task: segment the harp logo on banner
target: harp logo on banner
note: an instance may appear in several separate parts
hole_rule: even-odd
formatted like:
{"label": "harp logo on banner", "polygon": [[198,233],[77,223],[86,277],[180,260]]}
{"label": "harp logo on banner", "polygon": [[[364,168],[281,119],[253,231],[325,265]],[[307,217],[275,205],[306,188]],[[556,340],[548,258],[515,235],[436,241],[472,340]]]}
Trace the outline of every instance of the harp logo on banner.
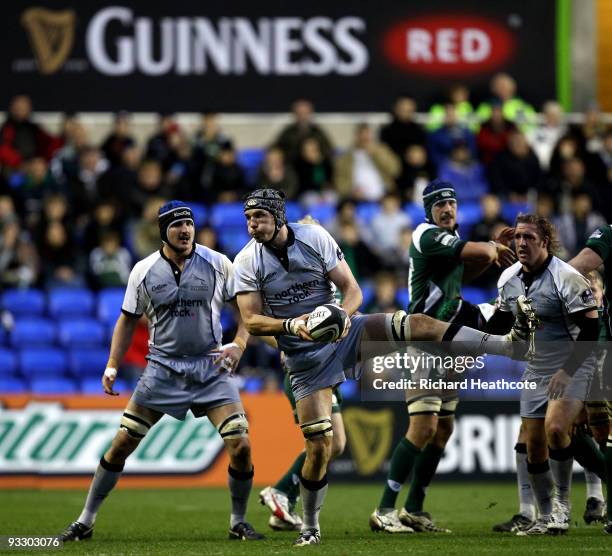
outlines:
{"label": "harp logo on banner", "polygon": [[75,12],[71,10],[59,11],[54,11],[38,7],[33,7],[23,12],[21,19],[22,24],[28,32],[29,38],[37,63],[39,70],[42,74],[52,74],[62,67],[73,47],[75,32]]}

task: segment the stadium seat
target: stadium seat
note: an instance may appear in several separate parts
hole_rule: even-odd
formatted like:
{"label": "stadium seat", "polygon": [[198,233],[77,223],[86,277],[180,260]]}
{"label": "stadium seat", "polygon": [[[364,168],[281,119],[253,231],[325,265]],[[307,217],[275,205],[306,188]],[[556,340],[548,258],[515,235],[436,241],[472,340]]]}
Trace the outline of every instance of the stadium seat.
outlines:
{"label": "stadium seat", "polygon": [[342,395],[344,400],[358,400],[360,397],[360,386],[358,381],[352,380],[348,380],[340,384],[340,391]]}
{"label": "stadium seat", "polygon": [[6,349],[0,348],[0,377],[7,378],[17,373],[17,359],[16,355],[13,350]]}
{"label": "stadium seat", "polygon": [[98,296],[97,315],[98,319],[104,323],[112,323],[114,324],[120,313],[124,298],[125,292],[124,288],[109,288],[101,291]]}
{"label": "stadium seat", "polygon": [[373,286],[369,284],[360,284],[363,300],[360,309],[363,311],[374,297],[375,290]]}
{"label": "stadium seat", "polygon": [[510,225],[514,225],[515,220],[519,213],[528,213],[533,212],[532,206],[527,203],[511,203],[502,203],[502,207],[501,212],[502,218],[507,221]]}
{"label": "stadium seat", "polygon": [[8,333],[0,324],[0,346],[6,345],[8,338]]}
{"label": "stadium seat", "polygon": [[79,391],[76,384],[72,379],[64,378],[47,379],[43,378],[39,379],[33,379],[30,384],[32,394],[74,394]]}
{"label": "stadium seat", "polygon": [[485,303],[490,301],[496,298],[496,292],[487,289],[470,286],[463,286],[461,292],[462,297],[471,303],[476,304]]}
{"label": "stadium seat", "polygon": [[379,213],[381,209],[379,203],[373,202],[362,202],[357,205],[356,210],[356,214],[357,218],[361,220],[365,224],[370,224],[375,215]]}
{"label": "stadium seat", "polygon": [[95,306],[95,296],[90,290],[82,288],[59,288],[50,291],[48,307],[50,315],[56,318],[63,318],[69,316],[88,316],[92,314]]}
{"label": "stadium seat", "polygon": [[53,344],[56,337],[56,328],[54,323],[48,319],[40,318],[24,318],[16,320],[10,335],[10,344],[15,347],[19,347],[44,346]]}
{"label": "stadium seat", "polygon": [[407,203],[403,208],[409,217],[411,221],[412,226],[415,228],[421,223],[425,222],[425,211],[423,206],[413,203]]}
{"label": "stadium seat", "polygon": [[[286,202],[286,213],[288,222],[296,222],[303,217],[304,211],[300,204],[295,202]],[[242,224],[246,227],[246,223]]]}
{"label": "stadium seat", "polygon": [[336,214],[336,208],[334,204],[328,203],[320,203],[312,205],[305,209],[305,214],[308,214],[318,221],[320,224],[324,225],[328,223],[335,218]]}
{"label": "stadium seat", "polygon": [[210,224],[219,232],[226,228],[242,228],[246,231],[246,223],[244,215],[242,203],[221,203],[213,206],[209,220]]}
{"label": "stadium seat", "polygon": [[28,378],[43,378],[62,377],[65,375],[67,367],[67,359],[64,351],[56,348],[25,348],[20,351],[19,356],[19,365],[21,374]]}
{"label": "stadium seat", "polygon": [[92,319],[81,318],[61,321],[58,330],[58,339],[60,344],[67,347],[72,347],[89,345],[97,346],[101,344],[105,341],[105,332],[104,327],[99,321]]}
{"label": "stadium seat", "polygon": [[479,203],[469,202],[465,202],[460,204],[457,211],[457,222],[463,228],[459,231],[462,233],[462,237],[466,235],[466,232],[482,219],[482,210]]}
{"label": "stadium seat", "polygon": [[[104,393],[100,378],[88,378],[78,381],[81,394],[96,395],[103,395]],[[133,389],[130,383],[124,380],[118,378],[114,384],[114,391],[121,393],[130,393]]]}
{"label": "stadium seat", "polygon": [[262,377],[256,376],[251,376],[246,379],[243,386],[242,390],[247,393],[255,393],[259,392],[263,389],[264,381]]}
{"label": "stadium seat", "polygon": [[245,171],[247,181],[250,185],[254,185],[256,181],[259,168],[263,161],[265,154],[264,149],[258,148],[252,148],[248,149],[240,149],[237,153],[237,162]]}
{"label": "stadium seat", "polygon": [[406,311],[410,301],[409,296],[409,292],[407,288],[399,288],[397,291],[396,298],[400,303],[400,307]]}
{"label": "stadium seat", "polygon": [[105,368],[108,358],[108,349],[98,348],[100,349],[92,348],[88,349],[76,348],[69,351],[68,357],[69,365],[69,371],[72,376],[76,378],[80,378],[93,376],[100,380],[101,375]]}
{"label": "stadium seat", "polygon": [[201,203],[191,202],[186,203],[191,208],[194,215],[194,222],[196,229],[198,229],[206,225],[207,219],[207,209],[205,205]]}
{"label": "stadium seat", "polygon": [[27,383],[23,379],[15,378],[6,378],[2,377],[4,378],[0,378],[0,394],[18,394],[25,393],[29,392],[29,388]]}
{"label": "stadium seat", "polygon": [[218,232],[219,243],[223,251],[228,257],[233,258],[251,239],[246,229],[245,224],[243,227],[221,228]]}
{"label": "stadium seat", "polygon": [[226,308],[223,308],[220,317],[222,329],[225,333],[235,327],[236,325],[232,311]]}
{"label": "stadium seat", "polygon": [[0,299],[0,306],[16,316],[35,316],[42,315],[45,310],[45,294],[39,290],[33,289],[9,289],[4,292]]}

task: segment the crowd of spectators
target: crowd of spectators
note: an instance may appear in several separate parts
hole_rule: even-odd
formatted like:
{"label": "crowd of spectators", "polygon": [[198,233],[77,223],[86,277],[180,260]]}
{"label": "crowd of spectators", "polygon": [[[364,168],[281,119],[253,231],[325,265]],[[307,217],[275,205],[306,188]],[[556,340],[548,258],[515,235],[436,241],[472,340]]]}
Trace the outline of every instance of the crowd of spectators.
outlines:
{"label": "crowd of spectators", "polygon": [[[23,94],[12,99],[0,133],[0,288],[25,287],[87,286],[96,289],[125,285],[133,263],[159,247],[156,211],[166,199],[177,198],[205,205],[238,202],[248,190],[266,185],[284,190],[287,198],[308,207],[323,203],[335,206],[335,217],[326,225],[341,246],[356,276],[376,286],[372,307],[393,309],[398,304],[391,291],[405,286],[408,252],[414,222],[403,208],[406,203],[419,204],[425,183],[438,176],[455,184],[460,205],[481,203],[482,219],[469,231],[468,239],[487,240],[508,223],[501,214],[504,203],[528,203],[557,224],[565,257],[575,254],[595,227],[612,220],[612,128],[606,127],[596,107],[586,112],[580,124],[569,125],[558,102],[548,101],[541,108],[541,117],[518,93],[515,81],[508,74],[498,74],[491,79],[490,98],[473,106],[467,86],[454,84],[443,102],[420,108],[409,95],[399,95],[392,108],[390,122],[377,129],[366,123],[356,124],[351,145],[334,145],[327,131],[317,123],[312,102],[301,98],[292,103],[292,120],[266,148],[260,166],[253,174],[241,165],[236,143],[222,130],[217,113],[203,112],[199,129],[191,137],[179,124],[175,113],[160,114],[157,131],[142,145],[133,138],[130,113],[118,112],[107,138],[95,145],[77,114],[65,114],[60,133],[54,136],[33,120],[31,100]],[[380,203],[380,210],[368,224],[360,221],[356,207],[361,202]],[[198,229],[198,241],[219,248],[215,228]],[[481,275],[479,284],[490,288],[495,274]],[[416,119],[417,109],[428,114],[425,124]]]}

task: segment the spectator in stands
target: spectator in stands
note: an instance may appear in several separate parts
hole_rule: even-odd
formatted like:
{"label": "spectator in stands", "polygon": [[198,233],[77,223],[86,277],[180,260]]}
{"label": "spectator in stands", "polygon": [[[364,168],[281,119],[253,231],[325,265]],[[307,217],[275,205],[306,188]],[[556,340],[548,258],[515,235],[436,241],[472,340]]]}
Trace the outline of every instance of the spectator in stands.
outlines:
{"label": "spectator in stands", "polygon": [[374,216],[370,224],[371,234],[368,244],[370,248],[384,263],[386,267],[392,267],[396,264],[398,254],[400,247],[400,234],[403,229],[412,225],[411,221],[407,214],[402,210],[400,197],[396,194],[392,193],[387,193],[383,198],[381,202],[381,211]]}
{"label": "spectator in stands", "polygon": [[128,112],[120,111],[115,116],[113,127],[111,132],[104,141],[101,148],[104,153],[106,158],[113,167],[121,164],[121,156],[124,150],[129,147],[134,146],[136,143],[131,133],[130,127],[131,123],[131,116]]}
{"label": "spectator in stands", "polygon": [[[226,202],[235,202],[239,200],[246,194],[247,190],[245,173],[242,167],[237,163],[237,154],[232,141],[227,140],[220,148],[212,168],[210,188],[210,201],[223,203]],[[281,180],[284,187],[289,187],[287,181],[287,176],[285,176],[285,180]],[[276,169],[280,166],[270,165]]]}
{"label": "spectator in stands", "polygon": [[555,101],[548,101],[543,105],[542,110],[544,120],[541,124],[531,127],[526,133],[527,140],[537,157],[543,171],[547,171],[549,167],[553,151],[558,142],[567,132],[567,127],[563,120],[563,110],[560,104]]}
{"label": "spectator in stands", "polygon": [[228,136],[222,132],[216,112],[208,111],[201,114],[201,124],[194,137],[192,156],[194,165],[198,172],[199,177],[204,170],[206,165],[215,161],[222,146],[230,140]]}
{"label": "spectator in stands", "polygon": [[187,137],[184,133],[176,133],[171,136],[171,144],[175,158],[171,166],[167,171],[165,175],[165,180],[169,188],[174,191],[174,194],[182,199],[191,199],[197,182],[195,166],[193,162],[191,145]]}
{"label": "spectator in stands", "polygon": [[472,154],[472,158],[476,158],[476,142],[474,134],[465,125],[461,124],[458,118],[455,105],[448,102],[445,106],[445,116],[443,125],[428,136],[428,149],[430,157],[434,165],[439,169],[441,165],[450,155],[452,149],[456,143],[461,142],[465,143]]}
{"label": "spectator in stands", "polygon": [[346,221],[340,225],[337,239],[338,245],[342,251],[346,261],[357,280],[367,278],[373,275],[377,269],[381,268],[381,262],[371,251],[367,245],[360,236],[360,233],[355,223]]}
{"label": "spectator in stands", "polygon": [[606,225],[606,221],[602,215],[598,212],[593,210],[593,204],[591,196],[587,193],[580,190],[572,196],[570,210],[563,213],[554,221],[560,241],[567,253],[567,258],[573,257],[586,245],[586,241],[593,232],[598,228]]}
{"label": "spectator in stands", "polygon": [[131,215],[135,217],[140,215],[147,200],[153,197],[170,197],[171,192],[164,181],[161,166],[157,161],[149,160],[144,160],[141,164],[137,176],[136,187],[128,192],[130,201]]}
{"label": "spectator in stands", "polygon": [[285,156],[280,148],[270,147],[266,152],[264,160],[258,172],[256,183],[256,188],[270,187],[281,190],[285,193],[287,199],[291,200],[295,199],[298,192],[298,179],[294,170],[286,161]]}
{"label": "spectator in stands", "polygon": [[397,297],[398,283],[394,273],[384,271],[376,273],[374,287],[374,296],[366,306],[363,311],[367,314],[376,313],[393,313],[404,308],[401,304]]}
{"label": "spectator in stands", "polygon": [[547,220],[552,221],[556,214],[555,200],[550,194],[539,190],[537,197],[536,204],[536,209],[535,211],[537,215],[547,219]]}
{"label": "spectator in stands", "polygon": [[556,179],[560,178],[563,172],[563,168],[566,162],[574,158],[586,159],[586,153],[582,148],[578,140],[573,135],[566,135],[560,138],[553,150],[550,161],[548,175],[553,178]]}
{"label": "spectator in stands", "polygon": [[335,239],[338,240],[340,233],[340,229],[342,225],[347,223],[356,225],[361,230],[367,230],[370,228],[364,224],[357,215],[356,210],[356,205],[355,201],[349,198],[345,198],[340,200],[337,205],[335,217],[327,224],[326,228]]}
{"label": "spectator in stands", "polygon": [[481,162],[486,166],[490,164],[498,154],[502,152],[507,148],[508,140],[511,134],[517,130],[516,125],[512,122],[504,117],[501,101],[495,100],[490,103],[491,107],[491,117],[482,124],[478,133],[477,140],[477,144]]}
{"label": "spectator in stands", "polygon": [[159,247],[159,227],[158,220],[159,208],[168,200],[162,197],[152,197],[145,202],[140,218],[137,219],[131,229],[131,237],[128,243],[132,248],[138,260],[142,259]]}
{"label": "spectator in stands", "polygon": [[101,289],[111,287],[123,287],[127,285],[132,263],[131,256],[127,249],[121,246],[121,237],[114,231],[104,232],[101,238],[100,245],[92,250],[89,257],[89,268],[91,279],[91,285],[96,289]]}
{"label": "spectator in stands", "polygon": [[591,174],[592,178],[600,187],[609,188],[612,186],[612,128],[609,128],[603,137],[602,145],[600,149],[592,155],[592,165]]}
{"label": "spectator in stands", "polygon": [[75,223],[72,210],[69,206],[67,198],[62,193],[54,193],[44,197],[42,212],[39,221],[36,226],[33,233],[34,238],[38,241],[42,241],[45,231],[51,222],[60,222],[66,229],[74,232],[75,228]]}
{"label": "spectator in stands", "polygon": [[31,121],[32,111],[31,99],[25,95],[17,95],[11,101],[8,112],[8,117],[0,129],[0,164],[9,168],[16,169],[20,167],[25,160],[39,158],[49,162],[56,150],[61,147],[62,142],[47,132],[39,125]]}
{"label": "spectator in stands", "polygon": [[214,228],[207,226],[203,226],[197,231],[196,238],[196,243],[203,245],[207,247],[216,251],[220,251],[217,234]]}
{"label": "spectator in stands", "polygon": [[477,112],[478,117],[481,122],[487,121],[491,116],[493,99],[501,102],[504,118],[515,123],[523,132],[536,123],[536,114],[532,106],[520,98],[516,96],[517,85],[514,79],[506,73],[498,73],[491,79],[490,86],[492,99],[479,105]]}
{"label": "spectator in stands", "polygon": [[358,200],[367,201],[379,201],[385,193],[395,190],[395,179],[399,176],[401,168],[400,160],[390,148],[383,144],[376,141],[371,128],[366,122],[356,125],[353,146],[344,154],[339,157],[336,163],[335,185],[340,198],[352,197]]}
{"label": "spectator in stands", "polygon": [[82,262],[73,237],[62,223],[56,221],[50,223],[44,231],[42,239],[39,243],[42,266],[42,276],[45,288],[64,287],[81,287],[85,284],[82,274]]}
{"label": "spectator in stands", "polygon": [[295,120],[283,129],[273,143],[273,145],[281,149],[288,163],[292,164],[296,163],[300,155],[302,143],[309,138],[313,138],[317,139],[325,158],[332,158],[333,154],[333,145],[326,132],[318,125],[313,120],[314,108],[312,102],[306,99],[301,98],[294,101],[292,105],[292,113]]}
{"label": "spectator in stands", "polygon": [[537,187],[541,177],[541,171],[538,160],[521,132],[517,130],[510,135],[507,149],[497,155],[489,167],[488,174],[492,192],[514,201],[521,202],[526,201],[526,197],[529,190]]}
{"label": "spectator in stands", "polygon": [[312,202],[314,198],[319,199],[326,196],[332,187],[333,173],[333,165],[331,159],[324,156],[321,146],[316,138],[312,137],[304,140],[301,146],[300,155],[295,164],[295,168],[299,184],[298,195],[305,200]]}
{"label": "spectator in stands", "polygon": [[67,183],[78,175],[80,153],[88,146],[88,136],[87,131],[83,125],[75,115],[67,115],[64,120],[62,128],[62,138],[63,146],[55,153],[50,165],[54,176],[57,181]]}
{"label": "spectator in stands", "polygon": [[429,159],[427,151],[422,145],[411,145],[406,150],[401,160],[402,168],[401,174],[396,180],[396,184],[401,198],[405,201],[413,201],[421,198],[421,192],[425,187],[436,175],[435,168]]}
{"label": "spectator in stands", "polygon": [[607,127],[602,118],[602,115],[597,104],[592,104],[585,113],[583,122],[570,126],[570,133],[577,141],[580,146],[581,151],[592,153],[598,152],[602,148],[603,140]]}
{"label": "spectator in stands", "polygon": [[99,178],[97,183],[100,197],[113,200],[117,203],[125,203],[125,199],[129,197],[131,191],[137,187],[138,175],[138,171],[142,163],[142,152],[140,147],[134,144],[125,148],[122,152],[120,158],[120,164],[108,168],[106,172]]}
{"label": "spectator in stands", "polygon": [[39,275],[39,257],[35,246],[30,239],[29,234],[22,230],[10,198],[5,196],[0,198],[0,289],[14,287],[24,288],[33,286],[37,283]]}
{"label": "spectator in stands", "polygon": [[31,229],[35,226],[39,219],[42,208],[42,202],[44,197],[53,193],[64,193],[63,188],[55,180],[49,170],[47,161],[42,157],[38,157],[26,161],[24,166],[25,170],[22,183],[16,192],[20,213],[27,228]]}
{"label": "spectator in stands", "polygon": [[159,114],[158,131],[148,140],[145,152],[145,158],[159,162],[164,172],[167,172],[177,159],[176,151],[176,147],[180,139],[181,131],[174,113],[169,112]]}
{"label": "spectator in stands", "polygon": [[75,213],[84,215],[90,213],[93,209],[102,192],[99,184],[104,174],[109,170],[109,163],[103,156],[102,151],[97,148],[91,146],[87,146],[80,151],[78,167],[76,173],[68,183],[68,194]]}
{"label": "spectator in stands", "polygon": [[419,145],[424,146],[426,143],[426,134],[421,125],[414,121],[414,116],[416,109],[416,103],[413,98],[407,95],[399,95],[395,101],[392,113],[392,122],[381,127],[380,132],[380,141],[393,150],[398,157],[402,157],[409,146],[414,145]]}
{"label": "spectator in stands", "polygon": [[139,379],[140,375],[144,370],[147,364],[146,357],[149,351],[148,346],[149,335],[147,318],[143,315],[138,321],[133,335],[131,343],[123,359],[121,370],[121,375],[124,380],[128,380],[133,382]]}
{"label": "spectator in stands", "polygon": [[412,240],[413,231],[411,227],[405,227],[400,231],[399,242],[399,248],[396,272],[402,273],[402,283],[407,283],[407,274],[404,275],[405,271],[409,268],[410,260],[409,250]]}
{"label": "spectator in stands", "polygon": [[478,130],[478,119],[475,114],[473,107],[469,99],[470,95],[470,91],[466,85],[461,83],[457,83],[450,86],[447,93],[447,97],[444,102],[433,104],[430,109],[426,128],[431,133],[444,125],[445,115],[445,104],[450,103],[454,105],[459,123],[476,133]]}
{"label": "spectator in stands", "polygon": [[438,173],[439,178],[454,184],[457,194],[458,201],[474,201],[480,199],[483,195],[489,191],[489,184],[485,174],[484,167],[478,162],[472,158],[472,153],[466,144],[459,140],[452,148],[449,158],[440,165]]}
{"label": "spectator in stands", "polygon": [[[86,252],[89,252],[99,245],[101,240],[104,235],[110,232],[115,232],[122,236],[123,228],[123,213],[115,202],[111,199],[99,199],[96,204],[92,212],[91,218],[84,229],[83,236],[83,247]],[[158,242],[159,244],[159,235],[157,235]],[[150,250],[146,252],[150,253]]]}

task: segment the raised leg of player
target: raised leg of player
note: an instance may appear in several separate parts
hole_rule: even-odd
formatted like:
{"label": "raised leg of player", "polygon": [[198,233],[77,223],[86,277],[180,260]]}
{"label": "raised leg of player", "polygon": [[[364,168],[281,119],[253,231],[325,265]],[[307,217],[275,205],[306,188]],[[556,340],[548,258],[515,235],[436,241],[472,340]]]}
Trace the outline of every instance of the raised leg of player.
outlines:
{"label": "raised leg of player", "polygon": [[525,432],[527,448],[527,468],[529,479],[541,520],[548,521],[552,510],[552,502],[553,480],[549,465],[546,434],[544,424],[544,419],[538,418],[522,418],[522,426]]}
{"label": "raised leg of player", "polygon": [[296,543],[301,539],[307,541],[299,544],[315,544],[319,542],[319,538],[312,540],[314,534],[319,535],[320,528],[319,521],[319,515],[327,490],[327,466],[331,457],[333,429],[331,423],[332,401],[332,388],[323,388],[297,401],[296,407],[300,426],[305,437],[306,457],[300,476],[300,488],[303,510],[303,520],[302,531],[306,533],[313,533],[305,540],[303,533]]}
{"label": "raised leg of player", "polygon": [[101,459],[93,478],[84,507],[77,522],[92,528],[101,504],[118,482],[127,459],[136,449],[148,430],[162,417],[161,413],[148,409],[130,401],[123,415],[121,428],[115,436],[110,447]]}
{"label": "raised leg of player", "polygon": [[415,463],[414,470],[409,492],[404,506],[407,511],[411,513],[423,511],[423,505],[426,493],[426,490],[429,486],[434,476],[446,445],[454,429],[454,415],[439,417],[434,436],[417,458]]}
{"label": "raised leg of player", "polygon": [[208,410],[207,415],[211,422],[219,431],[223,438],[230,462],[228,469],[228,482],[231,498],[231,505],[230,528],[234,528],[241,524],[247,523],[246,516],[248,501],[253,482],[254,470],[251,458],[251,451],[248,436],[248,429],[242,405],[238,403],[231,403]]}

